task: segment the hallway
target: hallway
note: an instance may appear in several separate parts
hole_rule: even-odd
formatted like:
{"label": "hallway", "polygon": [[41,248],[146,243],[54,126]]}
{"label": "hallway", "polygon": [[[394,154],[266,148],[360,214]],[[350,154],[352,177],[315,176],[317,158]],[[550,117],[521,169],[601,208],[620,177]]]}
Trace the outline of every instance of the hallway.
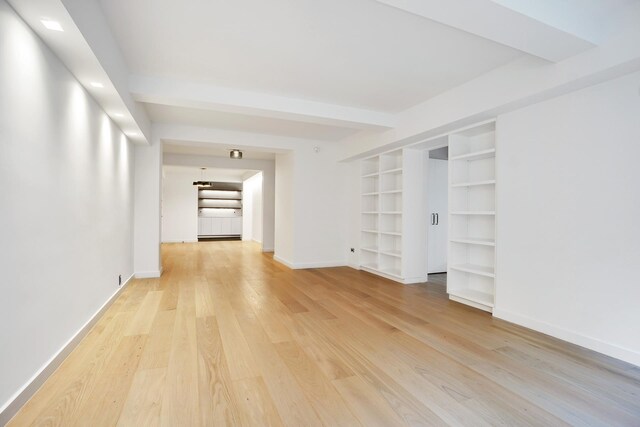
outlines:
{"label": "hallway", "polygon": [[489,425],[640,424],[640,371],[630,365],[496,319],[489,314],[448,300],[443,284],[405,286],[348,267],[293,271],[273,261],[270,254],[263,254],[253,242],[206,242],[191,244],[163,244],[162,252],[164,271],[161,279],[133,280],[79,346],[11,422],[10,426],[41,425],[125,426],[270,425],[309,426],[320,425]]}

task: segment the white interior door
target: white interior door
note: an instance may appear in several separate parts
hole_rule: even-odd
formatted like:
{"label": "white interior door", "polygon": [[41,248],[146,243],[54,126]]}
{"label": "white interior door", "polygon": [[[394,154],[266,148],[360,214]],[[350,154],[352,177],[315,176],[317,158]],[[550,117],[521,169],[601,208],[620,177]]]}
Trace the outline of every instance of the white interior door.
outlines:
{"label": "white interior door", "polygon": [[427,265],[428,269],[428,273],[438,273],[447,271],[447,246],[448,214],[448,160],[429,159],[428,170],[427,194],[430,213],[429,217],[428,242],[428,261]]}

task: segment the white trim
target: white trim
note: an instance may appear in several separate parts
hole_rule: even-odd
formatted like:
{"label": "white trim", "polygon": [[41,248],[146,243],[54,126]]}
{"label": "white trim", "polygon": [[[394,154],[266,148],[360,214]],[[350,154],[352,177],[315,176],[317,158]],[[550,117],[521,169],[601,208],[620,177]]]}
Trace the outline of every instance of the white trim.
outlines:
{"label": "white trim", "polygon": [[161,275],[162,270],[157,270],[159,271],[150,271],[136,272],[135,274],[135,278],[138,279],[155,278],[159,278]]}
{"label": "white trim", "polygon": [[428,281],[428,276],[420,277],[403,278],[399,276],[393,274],[389,274],[377,269],[365,266],[360,266],[354,267],[349,264],[349,267],[364,271],[384,278],[390,280],[403,284],[408,285],[413,284],[424,283]]}
{"label": "white trim", "polygon": [[190,239],[180,240],[176,240],[170,239],[172,240],[164,240],[160,243],[196,243],[198,242],[197,238],[196,240]]}
{"label": "white trim", "polygon": [[493,314],[495,317],[560,339],[635,365],[640,367],[640,353],[626,348],[620,347],[610,343],[604,342],[598,339],[584,335],[518,314],[494,307]]}
{"label": "white trim", "polygon": [[264,247],[263,245],[262,250],[262,252],[274,252],[274,247]]}
{"label": "white trim", "polygon": [[316,262],[308,263],[294,263],[290,261],[286,260],[282,258],[277,255],[274,255],[274,260],[292,269],[304,269],[321,268],[340,267],[348,265],[343,261]]}
{"label": "white trim", "polygon": [[463,304],[491,313],[492,313],[493,309],[492,307],[469,299],[457,296],[458,295],[449,294],[448,296],[450,300]]}
{"label": "white trim", "polygon": [[273,259],[278,262],[292,269],[294,268],[293,263],[280,257],[280,256],[274,254]]}
{"label": "white trim", "polygon": [[56,370],[66,358],[77,346],[102,316],[105,312],[134,277],[133,273],[108,299],[84,325],[37,371],[0,409],[0,425],[4,425],[9,422]]}
{"label": "white trim", "polygon": [[260,240],[255,239],[251,239],[252,241],[258,243],[258,244],[262,244],[262,241]]}
{"label": "white trim", "polygon": [[320,262],[300,263],[295,263],[293,269],[305,269],[320,268],[324,268],[339,267],[346,266],[346,261],[329,261],[327,262]]}

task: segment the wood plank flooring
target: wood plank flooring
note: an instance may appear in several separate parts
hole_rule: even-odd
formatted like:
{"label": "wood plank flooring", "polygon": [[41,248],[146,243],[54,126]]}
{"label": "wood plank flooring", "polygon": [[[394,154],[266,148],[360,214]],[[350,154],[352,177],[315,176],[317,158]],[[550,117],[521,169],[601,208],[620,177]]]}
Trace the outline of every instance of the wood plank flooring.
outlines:
{"label": "wood plank flooring", "polygon": [[221,426],[226,425],[275,426],[516,425],[558,426],[563,425],[640,425],[640,369],[567,343],[492,318],[489,314],[447,300],[442,281],[407,287],[349,267],[293,271],[273,261],[271,256],[260,252],[255,244],[242,242],[205,242],[163,245],[162,254],[165,271],[161,279],[136,280],[128,286],[83,341],[9,424],[13,426]]}

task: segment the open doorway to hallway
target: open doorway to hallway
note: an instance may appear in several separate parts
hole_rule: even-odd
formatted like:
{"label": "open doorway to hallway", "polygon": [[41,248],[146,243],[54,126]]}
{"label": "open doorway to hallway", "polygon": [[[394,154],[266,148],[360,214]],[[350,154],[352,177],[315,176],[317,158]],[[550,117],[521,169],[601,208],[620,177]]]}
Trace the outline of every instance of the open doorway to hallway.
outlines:
{"label": "open doorway to hallway", "polygon": [[[262,175],[260,171],[240,169],[230,169],[164,165],[162,187],[162,241],[166,243],[171,242],[192,242],[215,239],[254,240],[254,231],[260,236],[256,240],[261,242],[261,227],[254,227],[254,224],[262,223]],[[248,185],[248,193],[243,192],[246,181]]]}
{"label": "open doorway to hallway", "polygon": [[429,209],[429,222],[427,236],[427,255],[428,281],[433,283],[446,284],[447,273],[448,251],[447,245],[448,241],[448,146],[443,146],[429,151],[427,170],[427,202]]}
{"label": "open doorway to hallway", "polygon": [[267,151],[242,150],[242,155],[236,158],[231,155],[232,150],[216,146],[174,141],[163,142],[162,170],[161,231],[161,243],[185,243],[209,240],[241,240],[256,242],[263,252],[272,252],[274,248],[275,216],[275,154]]}

